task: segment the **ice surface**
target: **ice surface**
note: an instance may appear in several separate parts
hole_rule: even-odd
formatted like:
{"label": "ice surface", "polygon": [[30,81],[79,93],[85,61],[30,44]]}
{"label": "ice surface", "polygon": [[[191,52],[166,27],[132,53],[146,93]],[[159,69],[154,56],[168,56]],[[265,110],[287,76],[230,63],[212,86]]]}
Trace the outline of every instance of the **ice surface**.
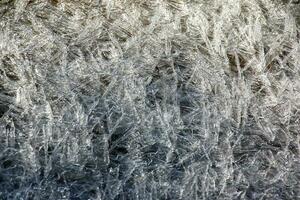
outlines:
{"label": "ice surface", "polygon": [[0,199],[29,200],[47,199],[51,200],[66,199],[74,200],[101,199],[183,199],[232,200],[246,199],[293,200],[300,199],[300,60],[299,3],[294,1],[256,0],[201,0],[195,1],[169,0],[1,0],[0,5]]}

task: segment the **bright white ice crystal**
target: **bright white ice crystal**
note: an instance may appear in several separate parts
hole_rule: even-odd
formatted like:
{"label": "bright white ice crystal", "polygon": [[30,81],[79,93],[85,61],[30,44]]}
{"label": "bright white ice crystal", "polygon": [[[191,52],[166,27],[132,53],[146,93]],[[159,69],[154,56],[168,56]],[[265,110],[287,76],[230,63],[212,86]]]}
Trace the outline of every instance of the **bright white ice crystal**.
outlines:
{"label": "bright white ice crystal", "polygon": [[152,200],[259,200],[300,200],[300,5],[298,0],[90,0],[0,0],[0,199],[7,200]]}

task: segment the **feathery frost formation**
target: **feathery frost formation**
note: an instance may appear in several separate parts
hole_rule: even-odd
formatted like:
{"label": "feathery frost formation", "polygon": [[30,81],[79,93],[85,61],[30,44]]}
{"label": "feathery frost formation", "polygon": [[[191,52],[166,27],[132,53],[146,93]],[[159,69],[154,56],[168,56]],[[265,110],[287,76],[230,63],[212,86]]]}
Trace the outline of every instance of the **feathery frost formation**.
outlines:
{"label": "feathery frost formation", "polygon": [[0,5],[0,199],[15,200],[65,199],[76,200],[96,199],[101,200],[200,199],[238,200],[242,199],[289,200],[300,199],[300,45],[300,4],[295,1],[257,0],[1,0]]}

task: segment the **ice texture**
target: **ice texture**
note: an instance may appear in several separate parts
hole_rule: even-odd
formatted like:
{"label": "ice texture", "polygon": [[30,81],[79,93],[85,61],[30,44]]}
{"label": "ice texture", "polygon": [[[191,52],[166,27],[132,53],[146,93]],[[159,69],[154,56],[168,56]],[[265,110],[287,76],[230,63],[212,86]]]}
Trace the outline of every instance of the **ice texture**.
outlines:
{"label": "ice texture", "polygon": [[0,200],[177,200],[300,200],[300,1],[258,0],[0,0]]}

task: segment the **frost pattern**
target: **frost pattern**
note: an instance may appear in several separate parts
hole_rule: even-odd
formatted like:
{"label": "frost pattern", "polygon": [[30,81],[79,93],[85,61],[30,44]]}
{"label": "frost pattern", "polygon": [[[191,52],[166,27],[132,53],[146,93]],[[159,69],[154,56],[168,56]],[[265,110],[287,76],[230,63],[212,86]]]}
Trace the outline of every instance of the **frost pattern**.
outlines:
{"label": "frost pattern", "polygon": [[0,5],[0,193],[0,199],[32,200],[47,199],[51,200],[66,199],[74,200],[101,199],[162,199],[218,199],[222,200],[245,199],[292,200],[300,199],[300,31],[300,9],[298,1],[243,0],[47,0],[1,0]]}

